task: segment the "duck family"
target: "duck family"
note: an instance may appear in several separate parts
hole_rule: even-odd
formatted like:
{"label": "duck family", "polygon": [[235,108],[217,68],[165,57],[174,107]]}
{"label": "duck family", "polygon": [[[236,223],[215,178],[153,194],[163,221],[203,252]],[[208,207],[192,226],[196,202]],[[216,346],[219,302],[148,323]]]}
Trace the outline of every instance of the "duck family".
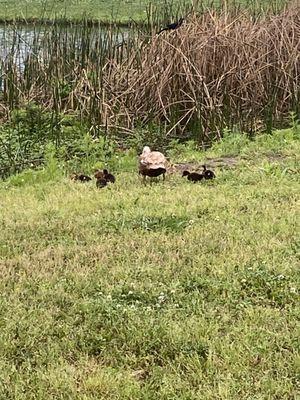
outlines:
{"label": "duck family", "polygon": [[[142,177],[145,184],[147,177],[156,178],[162,176],[163,180],[165,179],[165,175],[167,171],[167,160],[163,153],[156,151],[151,151],[150,146],[145,146],[138,159],[138,165],[139,173]],[[187,170],[183,170],[182,177],[187,177],[187,180],[195,183],[204,180],[210,180],[216,177],[215,173],[211,170],[207,169],[206,165],[202,165],[202,172],[191,172]],[[103,188],[110,184],[115,183],[116,179],[114,175],[110,173],[107,169],[100,170],[96,169],[94,173],[97,188]],[[70,178],[75,181],[86,182],[93,180],[88,175],[73,173]]]}
{"label": "duck family", "polygon": [[[105,187],[106,186],[110,183],[115,183],[115,177],[113,174],[109,173],[107,169],[103,169],[102,171],[100,170],[96,170],[94,174],[94,176],[96,179],[96,187],[101,188]],[[86,182],[93,180],[90,176],[82,174],[73,173],[70,178],[75,181]]]}

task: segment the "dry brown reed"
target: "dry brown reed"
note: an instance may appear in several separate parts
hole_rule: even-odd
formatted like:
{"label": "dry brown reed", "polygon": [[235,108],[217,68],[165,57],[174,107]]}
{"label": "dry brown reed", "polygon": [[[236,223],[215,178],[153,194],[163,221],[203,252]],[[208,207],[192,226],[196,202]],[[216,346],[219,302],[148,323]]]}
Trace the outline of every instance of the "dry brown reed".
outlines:
{"label": "dry brown reed", "polygon": [[209,10],[201,15],[190,14],[179,29],[158,35],[154,32],[149,36],[138,33],[133,29],[126,34],[122,45],[116,47],[115,39],[110,31],[93,38],[89,27],[69,34],[53,26],[39,43],[39,47],[28,56],[23,71],[18,70],[12,57],[8,57],[2,65],[2,81],[3,93],[0,103],[7,112],[30,101],[34,101],[58,112],[76,112],[93,126],[104,127],[107,131],[116,130],[126,135],[138,125],[152,123],[165,126],[167,138],[175,135],[184,136],[189,135],[200,140],[209,139],[222,135],[222,129],[237,126],[244,131],[254,132],[258,129],[271,129],[278,124],[285,124],[291,110],[300,115],[300,7],[296,5],[285,9],[277,15],[267,14],[256,17],[245,11],[224,11]]}
{"label": "dry brown reed", "polygon": [[299,114],[300,86],[300,7],[286,10],[277,16],[267,15],[257,20],[244,13],[235,14],[208,12],[201,16],[191,16],[181,29],[152,37],[150,42],[140,50],[130,55],[129,59],[121,64],[111,61],[109,65],[108,81],[111,85],[112,96],[106,99],[110,123],[125,124],[130,128],[138,118],[146,124],[150,118],[158,122],[165,121],[170,134],[175,128],[182,135],[188,128],[198,136],[208,136],[210,131],[220,133],[224,127],[238,125],[241,130],[252,131],[263,128],[272,128],[275,124],[284,122],[292,109]]}

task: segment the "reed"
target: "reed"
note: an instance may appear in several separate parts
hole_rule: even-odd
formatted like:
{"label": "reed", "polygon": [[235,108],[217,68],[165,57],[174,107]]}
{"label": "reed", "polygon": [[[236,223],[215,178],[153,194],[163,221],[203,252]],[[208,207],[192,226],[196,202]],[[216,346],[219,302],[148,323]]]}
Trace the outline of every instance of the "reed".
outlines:
{"label": "reed", "polygon": [[[50,135],[60,135],[59,119],[62,114],[74,114],[96,134],[100,132],[126,139],[137,126],[156,125],[164,134],[164,139],[192,137],[200,141],[213,139],[221,136],[224,129],[237,127],[242,131],[253,133],[262,129],[270,131],[275,127],[287,124],[291,110],[299,117],[300,75],[300,9],[297,5],[286,7],[275,15],[273,10],[264,11],[229,8],[225,5],[220,8],[202,8],[201,12],[185,8],[170,9],[160,16],[155,9],[149,7],[144,28],[133,22],[127,30],[114,25],[92,25],[85,19],[79,24],[63,25],[56,22],[36,27],[31,35],[30,46],[25,46],[16,26],[7,25],[6,30],[11,34],[10,45],[4,52],[7,56],[1,60],[1,119],[6,120],[11,119],[11,112],[30,103],[37,103],[54,115]],[[177,30],[156,35],[160,27],[165,21],[182,15],[186,16],[184,24]]]}
{"label": "reed", "polygon": [[[120,66],[115,64],[113,69],[115,86],[114,91],[119,93],[111,99],[111,110],[123,107],[128,116],[125,123],[133,127],[137,116],[146,125],[149,121],[149,116],[158,123],[165,122],[168,127],[167,135],[176,130],[180,136],[188,130],[194,134],[210,138],[211,133],[220,137],[224,128],[232,128],[236,126],[242,131],[255,132],[262,129],[270,131],[276,126],[286,124],[290,111],[294,109],[299,117],[300,74],[300,28],[299,7],[284,10],[278,15],[263,15],[259,18],[243,13],[209,11],[201,15],[191,15],[185,25],[177,31],[154,36],[148,44],[143,47],[142,58],[136,64],[137,52],[132,54],[130,60]],[[132,66],[129,72],[125,69],[128,64]],[[110,118],[116,118],[113,113]]]}

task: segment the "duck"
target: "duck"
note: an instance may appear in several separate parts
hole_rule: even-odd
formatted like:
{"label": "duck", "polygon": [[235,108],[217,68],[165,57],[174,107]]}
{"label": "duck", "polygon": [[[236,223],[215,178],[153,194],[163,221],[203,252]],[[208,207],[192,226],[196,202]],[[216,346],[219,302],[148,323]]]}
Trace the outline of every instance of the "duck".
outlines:
{"label": "duck", "polygon": [[92,178],[86,175],[82,174],[73,173],[71,176],[71,180],[83,182],[86,182],[91,181]]}
{"label": "duck", "polygon": [[116,180],[114,175],[110,173],[109,173],[107,169],[103,169],[103,171],[99,170],[96,170],[94,174],[94,176],[96,179],[96,185],[98,188],[102,188],[106,186],[107,186],[108,183],[115,183]]}
{"label": "duck", "polygon": [[206,165],[202,165],[203,170],[202,173],[205,179],[214,179],[216,177],[214,172],[210,170],[209,171],[206,167]]}
{"label": "duck", "polygon": [[204,175],[200,173],[194,172],[190,172],[186,170],[184,172],[183,170],[182,177],[188,176],[187,177],[187,179],[190,181],[194,182],[194,183],[202,180],[203,178],[204,180]]}
{"label": "duck", "polygon": [[145,146],[142,153],[139,157],[139,172],[143,177],[144,181],[146,178],[146,176],[153,178],[162,175],[165,180],[166,166],[167,161],[165,157],[161,152],[157,151],[151,151],[150,146]]}

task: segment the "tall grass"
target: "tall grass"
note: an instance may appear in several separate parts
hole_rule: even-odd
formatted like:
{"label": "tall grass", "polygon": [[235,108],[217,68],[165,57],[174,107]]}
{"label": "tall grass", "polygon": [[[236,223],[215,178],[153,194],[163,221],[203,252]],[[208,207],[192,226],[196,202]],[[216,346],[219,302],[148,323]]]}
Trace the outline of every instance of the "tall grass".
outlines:
{"label": "tall grass", "polygon": [[[287,7],[274,16],[272,10],[262,12],[228,8],[226,2],[221,9],[203,7],[201,13],[192,10],[174,9],[161,15],[150,6],[144,28],[134,22],[126,31],[116,26],[91,25],[85,19],[80,24],[68,26],[57,23],[36,27],[32,33],[30,51],[24,51],[24,41],[16,29],[12,30],[11,46],[5,50],[6,57],[1,61],[1,119],[9,119],[13,110],[34,101],[53,113],[52,131],[59,123],[59,114],[72,113],[91,127],[94,133],[101,131],[124,138],[131,134],[136,127],[157,126],[165,133],[165,140],[175,136],[182,138],[190,136],[199,140],[210,140],[221,136],[224,129],[237,126],[243,131],[254,132],[259,129],[270,131],[278,125],[285,125],[290,111],[294,111],[299,118],[300,46],[300,6]],[[169,19],[186,15],[186,21],[180,29],[170,32],[156,33],[169,14]]]}

